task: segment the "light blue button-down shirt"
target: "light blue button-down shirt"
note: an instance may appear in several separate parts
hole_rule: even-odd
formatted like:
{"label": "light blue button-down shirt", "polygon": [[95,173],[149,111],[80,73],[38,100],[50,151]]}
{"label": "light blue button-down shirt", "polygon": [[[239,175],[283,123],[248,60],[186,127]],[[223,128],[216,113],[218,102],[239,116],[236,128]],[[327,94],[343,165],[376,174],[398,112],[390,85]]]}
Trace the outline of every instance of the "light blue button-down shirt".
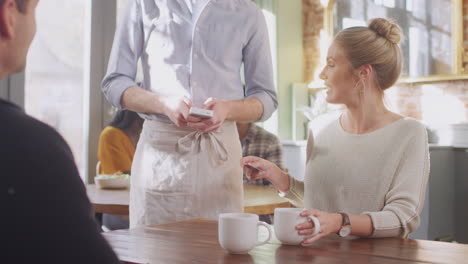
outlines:
{"label": "light blue button-down shirt", "polygon": [[[250,0],[197,0],[191,9],[185,0],[131,0],[116,32],[107,72],[102,84],[102,89],[106,97],[114,106],[121,108],[121,96],[126,89],[136,85],[135,81],[138,60],[141,59],[144,79],[143,88],[158,94],[168,96],[185,96],[191,99],[196,106],[200,106],[210,97],[226,100],[239,100],[252,97],[259,99],[263,104],[263,114],[260,120],[267,120],[278,106],[273,80],[272,65],[267,29],[264,17],[260,9]],[[148,119],[169,120],[165,115],[143,115]],[[244,62],[245,95],[240,75],[240,68]]]}

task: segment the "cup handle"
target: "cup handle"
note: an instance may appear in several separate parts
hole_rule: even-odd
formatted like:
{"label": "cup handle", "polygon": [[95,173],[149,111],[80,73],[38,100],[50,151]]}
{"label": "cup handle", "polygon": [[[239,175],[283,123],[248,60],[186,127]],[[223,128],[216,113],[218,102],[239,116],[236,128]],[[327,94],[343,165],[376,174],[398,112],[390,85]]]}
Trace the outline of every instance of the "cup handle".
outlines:
{"label": "cup handle", "polygon": [[314,226],[314,233],[309,236],[312,237],[318,234],[319,232],[320,234],[320,223],[318,219],[314,216],[307,216],[307,218],[311,220],[312,222],[313,220]]}
{"label": "cup handle", "polygon": [[263,245],[270,241],[271,237],[272,231],[271,227],[266,223],[261,221],[259,221],[257,225],[257,227],[262,226],[266,227],[268,231],[268,238],[264,241],[258,241],[255,246],[258,246]]}

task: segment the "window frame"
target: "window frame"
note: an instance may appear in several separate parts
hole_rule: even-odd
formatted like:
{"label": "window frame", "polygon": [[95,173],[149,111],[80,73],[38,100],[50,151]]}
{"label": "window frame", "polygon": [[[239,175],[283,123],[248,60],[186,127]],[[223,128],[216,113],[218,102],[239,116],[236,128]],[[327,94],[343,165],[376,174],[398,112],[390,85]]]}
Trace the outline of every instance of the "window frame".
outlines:
{"label": "window frame", "polygon": [[98,160],[97,155],[97,148],[101,131],[111,119],[111,111],[112,107],[103,94],[101,90],[101,83],[106,73],[116,27],[117,5],[117,0],[112,1],[88,1],[91,5],[91,18],[87,19],[89,36],[87,42],[90,48],[86,49],[89,53],[86,57],[89,62],[89,71],[85,79],[85,83],[90,87],[85,92],[85,117],[88,117],[89,122],[84,125],[85,138],[87,138],[86,147],[84,153],[86,162],[84,177],[87,183],[93,183],[96,165]]}
{"label": "window frame", "polygon": [[[454,50],[452,60],[452,74],[437,74],[425,76],[411,77],[403,77],[399,79],[398,83],[410,83],[429,82],[440,81],[459,80],[468,79],[468,73],[464,71],[464,63],[468,63],[468,57],[465,62],[463,55],[465,51],[463,43],[463,5],[462,0],[451,0],[452,6],[452,25],[452,49]],[[329,0],[324,11],[324,23],[325,29],[330,39],[333,39],[334,17],[333,11],[337,0]],[[407,54],[403,55],[407,57]]]}

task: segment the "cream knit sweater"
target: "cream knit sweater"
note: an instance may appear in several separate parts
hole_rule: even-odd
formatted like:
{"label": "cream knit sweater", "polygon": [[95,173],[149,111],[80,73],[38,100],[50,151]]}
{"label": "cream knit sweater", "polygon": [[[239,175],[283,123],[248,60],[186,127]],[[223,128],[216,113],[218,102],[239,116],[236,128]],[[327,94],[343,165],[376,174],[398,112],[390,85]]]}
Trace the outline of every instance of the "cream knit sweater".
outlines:
{"label": "cream knit sweater", "polygon": [[429,172],[429,158],[427,134],[424,126],[419,122],[410,118],[403,118],[368,134],[351,134],[343,130],[338,119],[332,122],[319,131],[314,131],[315,135],[313,141],[309,138],[307,157],[306,172],[304,182],[298,181],[291,177],[290,190],[283,195],[299,207],[313,208],[329,212],[345,212],[351,214],[368,214],[372,219],[374,230],[372,237],[405,237],[419,226],[419,215],[423,207],[426,188]]}

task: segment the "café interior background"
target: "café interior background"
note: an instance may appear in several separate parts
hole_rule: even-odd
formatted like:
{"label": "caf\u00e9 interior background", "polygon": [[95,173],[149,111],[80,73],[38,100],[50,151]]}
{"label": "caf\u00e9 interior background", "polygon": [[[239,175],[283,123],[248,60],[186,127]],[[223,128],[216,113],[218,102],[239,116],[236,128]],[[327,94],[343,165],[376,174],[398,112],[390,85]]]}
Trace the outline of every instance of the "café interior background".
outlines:
{"label": "caf\u00e9 interior background", "polygon": [[[431,173],[421,227],[414,236],[423,238],[468,243],[468,229],[463,222],[468,216],[468,211],[463,204],[468,198],[468,157],[468,101],[468,0],[362,0],[356,1],[334,0],[255,0],[264,11],[269,29],[279,103],[278,111],[266,122],[261,125],[279,136],[284,142],[286,165],[292,170],[302,171],[302,164],[296,164],[304,159],[307,128],[311,124],[303,112],[316,106],[323,87],[317,77],[333,32],[346,25],[360,25],[373,16],[396,16],[409,27],[404,29],[409,40],[404,48],[409,63],[406,67],[406,77],[387,93],[386,100],[390,107],[401,114],[416,118],[427,125],[431,147]],[[26,71],[0,81],[0,97],[6,98],[24,107],[27,112],[57,129],[65,138],[72,149],[83,180],[87,181],[93,178],[97,159],[96,152],[99,133],[111,118],[113,111],[101,93],[100,83],[105,73],[115,30],[128,0],[102,1],[80,0],[43,0],[37,10],[38,30],[30,51]],[[333,108],[325,107],[322,112],[333,111]]]}

